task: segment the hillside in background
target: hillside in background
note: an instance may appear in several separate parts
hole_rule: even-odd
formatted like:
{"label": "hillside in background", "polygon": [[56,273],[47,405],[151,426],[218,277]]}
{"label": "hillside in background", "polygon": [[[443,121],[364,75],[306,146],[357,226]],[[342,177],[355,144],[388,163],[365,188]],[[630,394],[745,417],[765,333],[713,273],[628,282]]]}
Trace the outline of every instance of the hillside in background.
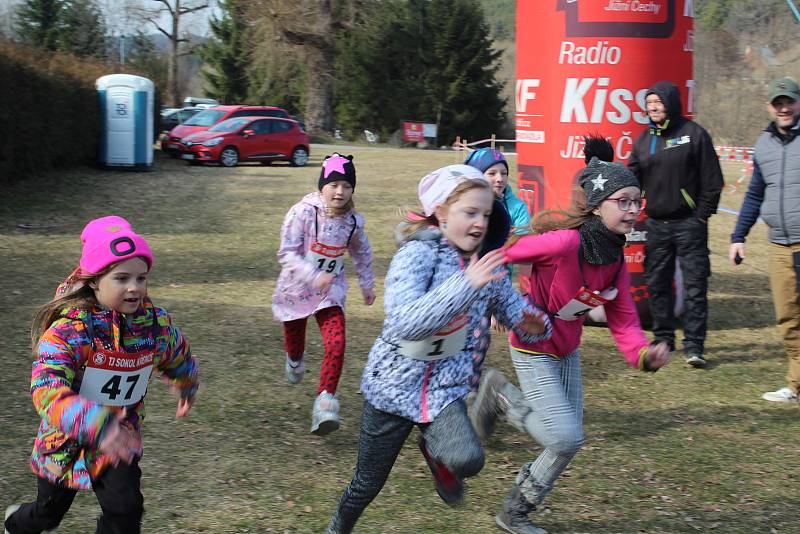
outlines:
{"label": "hillside in background", "polygon": [[[765,110],[766,88],[770,80],[779,76],[788,75],[800,79],[800,44],[796,44],[800,26],[792,14],[785,0],[695,0],[695,48],[694,77],[697,83],[695,118],[710,131],[717,144],[751,145],[769,119]],[[502,67],[499,74],[505,83],[506,112],[509,118],[508,130],[513,132],[515,64],[515,0],[481,0],[497,49],[502,51]]]}

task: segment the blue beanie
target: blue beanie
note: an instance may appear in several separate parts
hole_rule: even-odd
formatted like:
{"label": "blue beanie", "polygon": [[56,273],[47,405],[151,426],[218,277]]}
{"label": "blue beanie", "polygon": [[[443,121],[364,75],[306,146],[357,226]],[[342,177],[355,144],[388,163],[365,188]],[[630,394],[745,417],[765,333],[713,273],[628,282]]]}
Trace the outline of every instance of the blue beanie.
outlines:
{"label": "blue beanie", "polygon": [[483,173],[489,168],[494,165],[500,163],[504,164],[507,171],[509,168],[505,156],[498,150],[491,148],[481,148],[472,152],[463,163],[469,165],[477,169]]}

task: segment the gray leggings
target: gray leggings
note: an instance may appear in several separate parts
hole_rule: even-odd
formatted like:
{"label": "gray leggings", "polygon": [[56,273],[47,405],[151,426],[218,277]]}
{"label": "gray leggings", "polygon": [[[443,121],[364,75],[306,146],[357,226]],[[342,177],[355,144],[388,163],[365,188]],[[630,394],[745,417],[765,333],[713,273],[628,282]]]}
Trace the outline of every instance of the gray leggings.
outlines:
{"label": "gray leggings", "polygon": [[431,423],[418,424],[405,418],[378,410],[368,402],[364,401],[357,464],[353,478],[347,487],[327,530],[331,534],[349,534],[363,511],[378,494],[384,485],[403,445],[415,425],[419,426],[431,455],[446,465],[453,473],[462,478],[476,475],[484,466],[484,452],[468,418],[464,400],[458,400],[448,405]]}
{"label": "gray leggings", "polygon": [[517,428],[533,437],[544,449],[536,459],[522,466],[516,481],[527,501],[534,505],[540,504],[560,475],[583,444],[584,440],[582,425],[583,408],[582,401],[582,385],[579,354],[576,350],[562,358],[518,352],[512,348],[510,352],[520,385],[521,392],[513,386],[507,391],[511,404],[508,410],[508,421]]}

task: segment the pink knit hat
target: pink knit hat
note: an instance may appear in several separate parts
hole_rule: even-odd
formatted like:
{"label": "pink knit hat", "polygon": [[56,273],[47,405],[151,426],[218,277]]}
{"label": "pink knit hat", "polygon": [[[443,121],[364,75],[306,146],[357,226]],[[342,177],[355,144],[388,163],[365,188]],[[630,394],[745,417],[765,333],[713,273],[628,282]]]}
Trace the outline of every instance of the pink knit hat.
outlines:
{"label": "pink knit hat", "polygon": [[472,166],[460,164],[447,166],[436,170],[424,177],[419,183],[418,192],[419,198],[426,216],[433,214],[438,206],[444,203],[456,188],[462,183],[468,180],[479,180],[489,183],[481,171]]}
{"label": "pink knit hat", "polygon": [[151,250],[145,239],[134,232],[129,222],[120,216],[107,216],[90,221],[84,228],[81,234],[83,249],[79,265],[82,272],[89,274],[98,273],[111,264],[140,256],[147,264],[149,270],[154,265],[154,258]]}

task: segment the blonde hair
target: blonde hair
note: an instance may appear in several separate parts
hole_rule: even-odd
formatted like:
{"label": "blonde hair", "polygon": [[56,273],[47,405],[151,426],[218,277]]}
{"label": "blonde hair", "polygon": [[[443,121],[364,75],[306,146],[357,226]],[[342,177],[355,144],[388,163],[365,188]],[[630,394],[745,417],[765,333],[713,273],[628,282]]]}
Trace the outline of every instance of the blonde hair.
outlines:
{"label": "blonde hair", "polygon": [[[414,210],[400,210],[405,224],[397,231],[405,238],[421,230],[431,226],[439,227],[440,223],[434,212],[426,217],[423,212]],[[450,194],[442,205],[448,207],[457,202],[462,195],[470,190],[479,189],[491,190],[491,186],[487,181],[480,179],[467,179],[456,187]]]}
{"label": "blonde hair", "polygon": [[[96,274],[82,273],[79,268],[72,272],[60,286],[55,296],[52,300],[38,308],[34,315],[30,332],[32,353],[36,355],[39,341],[44,332],[60,317],[66,308],[76,308],[83,311],[90,311],[99,304],[90,284],[95,282],[108,273],[121,262],[117,262],[109,265]],[[63,287],[63,294],[59,294]]]}

